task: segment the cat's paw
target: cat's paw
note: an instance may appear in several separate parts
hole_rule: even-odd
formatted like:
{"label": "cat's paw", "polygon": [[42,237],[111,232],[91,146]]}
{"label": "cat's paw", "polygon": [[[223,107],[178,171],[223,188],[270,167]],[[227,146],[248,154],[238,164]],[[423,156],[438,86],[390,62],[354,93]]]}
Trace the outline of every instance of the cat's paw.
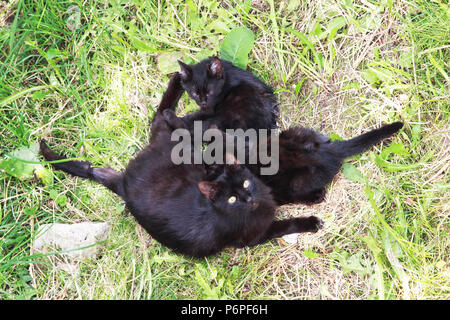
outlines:
{"label": "cat's paw", "polygon": [[175,72],[171,77],[170,81],[174,84],[179,85],[181,88],[181,83],[182,77],[180,73],[179,72]]}
{"label": "cat's paw", "polygon": [[170,109],[167,109],[163,110],[163,115],[166,121],[170,121],[174,117],[176,117],[176,115],[174,111]]}
{"label": "cat's paw", "polygon": [[312,217],[309,217],[310,224],[310,228],[311,232],[316,232],[322,228],[324,224],[322,220],[319,218],[314,216],[310,216]]}
{"label": "cat's paw", "polygon": [[186,128],[186,125],[182,119],[177,116],[174,110],[169,109],[165,109],[163,112],[163,116],[167,124],[174,129],[182,128]]}

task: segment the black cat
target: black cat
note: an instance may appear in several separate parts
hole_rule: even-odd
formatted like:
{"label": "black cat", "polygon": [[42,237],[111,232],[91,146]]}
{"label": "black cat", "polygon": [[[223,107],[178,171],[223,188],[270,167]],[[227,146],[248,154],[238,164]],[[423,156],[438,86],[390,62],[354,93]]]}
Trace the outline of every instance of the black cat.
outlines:
{"label": "black cat", "polygon": [[[180,73],[182,79],[181,84],[191,98],[195,100],[202,110],[187,115],[181,119],[191,128],[194,120],[203,120],[204,130],[215,124],[219,129],[235,129],[240,128],[244,130],[251,128],[256,129],[276,129],[279,112],[278,104],[271,88],[261,81],[253,74],[237,67],[227,61],[212,56],[194,65],[187,65],[179,61],[181,69]],[[174,111],[169,109],[163,114],[169,122],[176,117]]]}
{"label": "black cat", "polygon": [[[331,182],[340,169],[345,158],[361,153],[400,130],[404,125],[400,122],[395,122],[370,131],[349,140],[342,141],[338,140],[331,142],[329,138],[309,128],[301,127],[293,127],[284,131],[277,137],[279,148],[279,171],[274,175],[259,175],[261,164],[248,166],[264,183],[272,189],[272,193],[276,201],[280,205],[291,203],[298,203],[313,204],[323,201],[326,191],[325,187]],[[271,142],[267,141],[260,143],[265,143],[270,151]]]}
{"label": "black cat", "polygon": [[[125,200],[127,207],[141,225],[158,241],[179,253],[195,257],[202,257],[214,254],[229,246],[239,247],[256,245],[270,239],[292,233],[317,231],[322,225],[322,221],[317,217],[297,218],[278,221],[274,221],[276,205],[268,188],[246,168],[233,160],[231,164],[225,165],[223,172],[212,180],[208,180],[208,175],[203,165],[185,164],[175,165],[171,160],[171,152],[175,142],[170,141],[172,130],[162,116],[163,110],[174,109],[183,91],[180,82],[180,74],[175,74],[172,78],[153,119],[151,128],[152,138],[151,143],[131,160],[124,172],[118,172],[110,168],[92,167],[90,163],[83,161],[71,161],[52,164],[55,168],[82,177],[96,181],[106,186]],[[49,149],[44,140],[39,144],[46,160],[54,160],[65,159]]]}
{"label": "black cat", "polygon": [[[386,138],[391,136],[404,126],[400,121],[373,130],[349,140],[331,142],[329,138],[309,128],[301,127],[293,127],[281,132],[279,136],[271,137],[253,144],[248,143],[244,144],[247,167],[272,190],[272,194],[278,205],[294,203],[316,204],[324,200],[327,185],[331,183],[334,177],[339,171],[344,160],[349,157],[363,152]],[[267,175],[262,174],[262,168],[275,165],[271,163],[263,165],[260,160],[261,149],[265,149],[262,153],[278,163],[278,169],[275,174]],[[208,173],[211,179],[223,172],[222,166],[213,164],[208,167]],[[237,155],[237,138],[222,132],[223,144],[229,139],[234,140],[234,154]],[[258,160],[255,164],[249,163],[250,153],[255,153],[254,159]],[[184,126],[183,122],[176,122],[177,119],[171,119],[171,126],[179,125]],[[274,144],[278,145],[278,154],[273,154],[271,149]],[[224,157],[221,162],[227,162]],[[215,130],[217,127],[212,126]]]}

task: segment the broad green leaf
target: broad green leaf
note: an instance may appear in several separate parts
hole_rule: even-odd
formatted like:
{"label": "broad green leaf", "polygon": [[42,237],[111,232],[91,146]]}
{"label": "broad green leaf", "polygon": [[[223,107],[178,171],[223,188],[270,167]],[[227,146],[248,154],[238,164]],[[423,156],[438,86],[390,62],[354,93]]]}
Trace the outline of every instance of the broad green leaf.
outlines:
{"label": "broad green leaf", "polygon": [[170,254],[166,252],[162,254],[164,255],[159,256],[155,256],[152,258],[152,262],[157,262],[155,263],[161,264],[164,262],[172,263],[179,262],[180,260],[180,258],[178,256]]}
{"label": "broad green leaf", "polygon": [[148,45],[149,44],[141,40],[136,37],[132,37],[131,40],[131,45],[135,48],[140,51],[147,52],[157,52],[158,50],[153,47]]}
{"label": "broad green leaf", "polygon": [[50,189],[49,196],[50,198],[54,200],[58,197],[58,191],[54,189],[52,189],[51,191]]}
{"label": "broad green leaf", "polygon": [[314,35],[318,35],[322,33],[323,31],[319,22],[316,22],[314,26],[313,33]]}
{"label": "broad green leaf", "polygon": [[345,275],[351,272],[354,272],[360,275],[360,277],[364,277],[366,275],[373,273],[373,268],[371,264],[363,258],[363,252],[359,252],[352,255],[344,250],[338,253],[334,253],[335,256],[339,261],[341,265],[343,274]]}
{"label": "broad green leaf", "polygon": [[377,78],[383,82],[389,82],[396,78],[396,75],[391,71],[387,69],[382,67],[379,67],[377,68],[374,67],[369,69],[372,71],[375,75],[376,73]]}
{"label": "broad green leaf", "polygon": [[46,185],[52,185],[53,183],[53,175],[52,171],[44,168],[39,168],[35,169],[34,173],[37,178],[42,180],[42,182]]}
{"label": "broad green leaf", "polygon": [[245,70],[248,62],[248,56],[253,46],[254,42],[254,36],[253,32],[249,29],[245,27],[238,27],[231,30],[227,35],[223,41],[220,50],[220,55],[222,59],[232,62],[235,65]]}
{"label": "broad green leaf", "polygon": [[372,85],[373,85],[380,81],[377,75],[374,71],[370,69],[366,69],[361,72],[361,76],[369,83]]}
{"label": "broad green leaf", "polygon": [[326,38],[329,34],[331,38],[334,38],[338,30],[345,26],[347,24],[344,17],[341,16],[331,20],[330,21],[326,27],[326,30],[319,35],[318,34],[318,39],[322,40]]}
{"label": "broad green leaf", "polygon": [[162,74],[168,74],[173,73],[179,71],[180,68],[178,63],[177,60],[182,60],[183,56],[181,53],[177,52],[164,52],[166,53],[161,53],[157,58],[157,67]]}
{"label": "broad green leaf", "polygon": [[359,83],[355,81],[352,81],[348,83],[343,87],[343,90],[354,89],[359,90],[360,88],[360,87]]}
{"label": "broad green leaf", "polygon": [[309,259],[311,259],[319,257],[320,255],[312,250],[306,249],[304,252],[305,257]]}
{"label": "broad green leaf", "polygon": [[9,174],[21,180],[29,179],[34,177],[34,171],[38,169],[44,169],[42,165],[38,163],[28,163],[31,162],[39,162],[37,155],[39,150],[39,146],[36,142],[27,147],[22,147],[10,153],[8,158],[0,161],[0,168],[4,170]]}
{"label": "broad green leaf", "polygon": [[410,154],[408,150],[404,145],[400,143],[400,144],[393,143],[386,148],[381,152],[381,157],[384,159],[390,154],[392,153],[404,156],[409,156],[409,154]]}
{"label": "broad green leaf", "polygon": [[417,163],[409,165],[405,165],[393,163],[388,162],[378,155],[375,155],[375,163],[386,171],[390,172],[394,172],[408,170],[414,170],[419,168],[423,165],[421,163]]}
{"label": "broad green leaf", "polygon": [[45,55],[46,59],[51,60],[52,60],[58,57],[65,57],[66,55],[66,53],[62,52],[59,50],[55,48],[50,48]]}
{"label": "broad green leaf", "polygon": [[207,280],[203,277],[198,268],[197,267],[194,271],[196,280],[197,282],[203,290],[204,295],[206,299],[211,299],[218,300],[219,298],[218,294],[217,293],[217,288],[212,288],[209,284]]}
{"label": "broad green leaf", "polygon": [[44,168],[39,162],[37,155],[39,151],[39,146],[36,142],[27,147],[22,147],[10,153],[8,158],[0,161],[0,168],[4,170],[9,174],[17,178],[22,180],[29,179],[36,177],[42,181],[46,185],[53,185],[53,175],[52,171]]}
{"label": "broad green leaf", "polygon": [[332,41],[336,35],[338,30],[338,29],[339,28],[335,27],[330,30],[329,41]]}
{"label": "broad green leaf", "polygon": [[218,33],[227,34],[230,30],[230,29],[226,23],[221,20],[217,19],[215,20],[214,20],[210,23],[209,23],[206,28],[209,32],[210,31],[214,30],[214,33]]}
{"label": "broad green leaf", "polygon": [[334,133],[333,132],[330,136],[330,140],[333,141],[340,140],[338,141],[343,141],[344,139],[338,135]]}
{"label": "broad green leaf", "polygon": [[67,202],[67,196],[63,194],[61,195],[59,195],[55,200],[56,203],[60,206],[65,206]]}
{"label": "broad green leaf", "polygon": [[192,0],[188,0],[187,2],[186,0],[187,14],[187,20],[191,27],[191,30],[195,30],[193,31],[199,30],[199,31],[203,29],[204,25],[202,20],[199,16],[198,8]]}
{"label": "broad green leaf", "polygon": [[355,166],[349,163],[344,163],[342,166],[342,172],[344,176],[348,179],[352,181],[363,183],[365,182],[364,176],[362,174]]}

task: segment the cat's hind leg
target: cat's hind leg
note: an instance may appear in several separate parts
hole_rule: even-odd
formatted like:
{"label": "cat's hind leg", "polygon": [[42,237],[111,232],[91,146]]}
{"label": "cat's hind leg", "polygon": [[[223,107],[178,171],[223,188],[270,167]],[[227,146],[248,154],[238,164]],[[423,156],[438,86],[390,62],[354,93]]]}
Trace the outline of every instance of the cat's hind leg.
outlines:
{"label": "cat's hind leg", "polygon": [[321,188],[323,189],[317,189],[306,194],[303,194],[296,199],[294,199],[293,203],[302,203],[308,205],[318,204],[318,203],[322,202],[325,198],[326,192],[326,188]]}
{"label": "cat's hind leg", "polygon": [[[52,163],[53,167],[73,175],[93,180],[105,186],[117,194],[124,197],[123,178],[122,173],[108,167],[92,167],[90,163],[86,161],[76,161],[67,161]],[[48,147],[44,138],[40,143],[40,149],[45,159],[49,161],[63,160],[67,158],[57,154]]]}
{"label": "cat's hind leg", "polygon": [[266,231],[263,236],[254,242],[250,243],[251,246],[263,243],[269,240],[276,238],[281,237],[285,235],[295,233],[312,232],[316,232],[323,227],[323,222],[320,218],[313,216],[308,217],[302,217],[280,220],[273,221],[269,228]]}
{"label": "cat's hind leg", "polygon": [[319,188],[321,189],[307,190],[302,190],[302,192],[298,192],[298,190],[289,190],[285,192],[278,192],[277,193],[275,189],[274,195],[278,205],[293,204],[297,204],[302,203],[307,205],[311,205],[320,203],[325,200],[326,192],[326,188]]}

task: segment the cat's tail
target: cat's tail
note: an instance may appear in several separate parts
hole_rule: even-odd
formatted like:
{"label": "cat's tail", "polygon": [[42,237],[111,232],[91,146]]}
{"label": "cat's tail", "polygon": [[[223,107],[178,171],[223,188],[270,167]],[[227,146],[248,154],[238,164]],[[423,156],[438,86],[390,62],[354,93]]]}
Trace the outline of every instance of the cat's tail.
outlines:
{"label": "cat's tail", "polygon": [[[118,172],[111,168],[107,167],[92,167],[90,163],[85,161],[65,161],[67,162],[52,163],[52,166],[57,169],[79,177],[86,178],[97,182],[105,186],[123,198],[124,196],[123,177],[122,173]],[[40,149],[45,159],[48,161],[62,160],[67,158],[57,154],[48,147],[44,138],[40,143]]]}
{"label": "cat's tail", "polygon": [[340,141],[338,140],[331,143],[331,146],[334,152],[338,154],[343,158],[349,157],[363,152],[381,141],[386,138],[391,136],[398,131],[403,127],[403,123],[399,122],[394,122],[394,123],[382,126],[381,128],[375,129],[354,138],[348,140]]}

